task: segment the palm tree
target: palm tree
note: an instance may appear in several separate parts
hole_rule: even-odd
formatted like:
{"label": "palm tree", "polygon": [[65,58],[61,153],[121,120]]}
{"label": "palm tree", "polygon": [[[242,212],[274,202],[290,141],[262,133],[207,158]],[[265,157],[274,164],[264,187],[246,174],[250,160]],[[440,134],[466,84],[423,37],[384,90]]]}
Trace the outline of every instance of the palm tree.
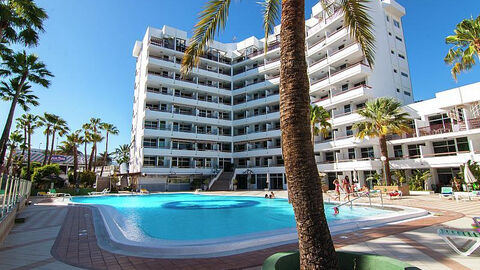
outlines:
{"label": "palm tree", "polygon": [[0,146],[1,150],[0,155],[0,166],[3,165],[6,150],[5,145],[9,135],[17,103],[24,87],[29,82],[35,83],[47,88],[51,84],[47,77],[54,77],[46,68],[45,64],[39,61],[37,56],[32,54],[28,55],[25,51],[6,57],[4,64],[7,69],[0,70],[0,75],[14,75],[14,78],[18,81],[14,97],[13,97],[6,123],[0,140]]}
{"label": "palm tree", "polygon": [[82,125],[82,130],[84,133],[83,137],[84,151],[84,159],[85,171],[89,170],[88,164],[87,153],[87,146],[90,141],[90,137],[91,125],[88,123],[86,123]]}
{"label": "palm tree", "polygon": [[[310,105],[310,117],[311,133],[312,137],[311,138],[313,146],[315,144],[314,139],[314,137],[319,135],[322,134],[323,136],[327,136],[329,131],[331,128],[331,123],[327,121],[330,119],[330,115],[322,106]],[[316,125],[319,124],[319,126]]]}
{"label": "palm tree", "polygon": [[453,46],[448,52],[444,59],[446,63],[453,66],[451,70],[452,77],[457,81],[457,75],[463,71],[471,69],[476,62],[476,61],[480,60],[480,15],[475,19],[471,18],[469,19],[465,19],[457,25],[454,31],[455,34],[448,36],[445,40],[447,44],[452,44]]}
{"label": "palm tree", "polygon": [[[15,131],[10,134],[10,138],[8,142],[9,148],[9,155],[6,168],[7,172],[10,170],[10,166],[12,165],[12,160],[18,144],[19,146],[23,141],[23,137],[20,131],[16,130],[18,131]],[[12,173],[13,175],[13,171],[12,169]]]}
{"label": "palm tree", "polygon": [[23,161],[24,159],[25,152],[27,149],[27,138],[28,140],[27,131],[27,124],[23,118],[17,118],[16,121],[16,128],[20,130],[23,130],[23,138],[24,140],[21,146],[22,151],[21,153],[21,157]]}
{"label": "palm tree", "polygon": [[103,163],[100,174],[100,177],[102,177],[104,167],[107,163],[108,150],[109,134],[116,135],[120,134],[119,133],[119,130],[113,124],[105,123],[101,123],[100,128],[106,132],[105,139],[105,149]]}
{"label": "palm tree", "polygon": [[130,145],[126,144],[123,144],[116,148],[114,152],[115,158],[115,160],[119,165],[125,163],[129,163],[130,157]]}
{"label": "palm tree", "polygon": [[31,138],[35,128],[37,127],[38,116],[30,114],[23,114],[20,119],[21,119],[22,125],[26,126],[27,142],[27,180],[30,180],[31,150]]}
{"label": "palm tree", "polygon": [[53,120],[54,120],[52,124],[52,139],[49,158],[48,160],[48,164],[52,163],[51,162],[52,157],[54,153],[54,146],[56,133],[58,133],[59,137],[61,137],[65,135],[69,130],[68,126],[66,121],[58,116],[55,116]]}
{"label": "palm tree", "polygon": [[78,146],[83,143],[84,138],[81,135],[82,130],[78,130],[66,136],[66,140],[62,142],[62,146],[66,149],[72,149],[73,153],[74,167],[74,178],[76,185],[77,189],[79,187],[78,178]]}
{"label": "palm tree", "polygon": [[96,169],[96,157],[93,159],[92,157],[96,156],[97,154],[96,144],[101,142],[104,138],[102,137],[100,133],[91,133],[90,136],[89,141],[93,143],[93,145],[91,149],[89,165],[90,171],[92,168],[94,173]]}
{"label": "palm tree", "polygon": [[[302,269],[337,268],[337,261],[334,247],[324,213],[323,197],[310,134],[309,107],[310,102],[309,85],[305,55],[305,0],[263,0],[265,39],[268,43],[268,37],[281,10],[280,50],[281,54],[280,83],[280,118],[282,134],[282,148],[287,179],[289,196],[291,199],[297,223],[297,231],[299,239],[300,263]],[[199,63],[200,56],[205,53],[218,30],[224,29],[229,11],[231,0],[210,0],[200,14],[198,22],[195,27],[182,61],[182,72],[184,76],[195,66]],[[368,9],[366,5],[367,0],[351,0],[331,1],[321,0],[328,11],[332,5],[339,3],[344,13],[344,24],[350,28],[350,36],[359,43],[370,66],[373,66],[374,37],[372,30],[373,24],[367,13]]]}
{"label": "palm tree", "polygon": [[43,21],[48,18],[48,17],[44,9],[39,7],[31,0],[0,0],[0,41],[5,43],[20,42],[26,46],[37,46],[39,37],[37,32],[43,32]]}
{"label": "palm tree", "polygon": [[92,142],[93,144],[91,151],[91,154],[89,158],[88,165],[88,170],[91,170],[93,163],[96,162],[97,145],[97,142],[101,141],[101,138],[99,141],[99,134],[98,132],[100,124],[102,123],[100,118],[91,118],[89,124],[88,122],[88,126],[89,128],[91,133],[89,137],[89,142]]}
{"label": "palm tree", "polygon": [[43,132],[46,136],[46,141],[44,155],[44,159],[42,163],[44,166],[47,162],[48,153],[48,149],[50,144],[49,142],[50,136],[52,132],[52,128],[57,118],[58,120],[59,116],[52,114],[46,113],[45,112],[43,116],[39,116],[38,126],[44,126],[45,128],[44,132]]}
{"label": "palm tree", "polygon": [[392,183],[389,161],[386,136],[392,134],[401,134],[411,131],[411,120],[409,117],[408,113],[402,111],[402,104],[394,99],[382,97],[375,100],[370,101],[366,103],[365,107],[356,112],[360,115],[366,118],[363,122],[358,122],[353,125],[353,128],[359,130],[355,137],[362,139],[366,137],[378,137],[380,146],[381,154],[385,159],[383,163],[385,170],[384,175],[388,186]]}

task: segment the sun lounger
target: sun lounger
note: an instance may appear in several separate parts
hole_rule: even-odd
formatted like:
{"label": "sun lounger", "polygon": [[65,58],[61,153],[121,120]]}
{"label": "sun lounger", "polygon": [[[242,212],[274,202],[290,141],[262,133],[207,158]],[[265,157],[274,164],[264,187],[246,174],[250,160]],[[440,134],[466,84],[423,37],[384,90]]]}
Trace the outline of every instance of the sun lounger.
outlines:
{"label": "sun lounger", "polygon": [[[475,250],[480,247],[480,233],[469,231],[462,231],[447,229],[438,229],[437,233],[454,251],[461,255],[465,256],[469,256]],[[454,239],[461,240],[467,241],[462,244],[454,241]]]}
{"label": "sun lounger", "polygon": [[149,191],[146,189],[142,188],[141,190],[140,188],[140,193],[143,194],[149,194]]}
{"label": "sun lounger", "polygon": [[65,198],[66,197],[70,197],[71,199],[71,195],[68,193],[57,193],[55,189],[51,189],[47,192],[47,196],[57,197],[61,197]]}
{"label": "sun lounger", "polygon": [[451,187],[442,187],[441,190],[441,194],[440,192],[439,196],[441,199],[444,198],[450,199],[453,198],[454,194],[453,192],[453,188]]}
{"label": "sun lounger", "polygon": [[392,192],[388,193],[389,199],[401,199],[403,195],[401,191],[394,191],[396,192]]}
{"label": "sun lounger", "polygon": [[89,192],[88,194],[91,196],[105,195],[109,193],[110,193],[110,189],[106,188],[103,191],[99,192]]}

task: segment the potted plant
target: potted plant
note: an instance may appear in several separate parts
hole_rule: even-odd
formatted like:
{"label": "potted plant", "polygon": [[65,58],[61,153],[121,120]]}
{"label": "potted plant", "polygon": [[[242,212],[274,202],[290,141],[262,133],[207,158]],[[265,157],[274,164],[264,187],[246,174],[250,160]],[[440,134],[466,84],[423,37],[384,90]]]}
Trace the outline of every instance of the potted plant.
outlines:
{"label": "potted plant", "polygon": [[234,179],[232,180],[233,184],[233,190],[236,191],[237,190],[238,180],[236,179]]}

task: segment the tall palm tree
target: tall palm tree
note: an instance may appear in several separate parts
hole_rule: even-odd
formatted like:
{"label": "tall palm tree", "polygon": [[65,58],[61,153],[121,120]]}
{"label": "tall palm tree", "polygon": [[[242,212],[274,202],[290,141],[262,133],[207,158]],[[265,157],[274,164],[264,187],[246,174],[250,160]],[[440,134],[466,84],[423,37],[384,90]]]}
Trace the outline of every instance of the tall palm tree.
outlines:
{"label": "tall palm tree", "polygon": [[48,161],[48,165],[49,163],[50,165],[52,157],[54,153],[55,138],[56,134],[58,134],[60,138],[61,137],[65,135],[69,130],[67,123],[65,120],[58,116],[57,115],[54,119],[52,127],[52,140],[51,144],[50,153]]}
{"label": "tall palm tree", "polygon": [[48,156],[48,151],[50,144],[49,140],[52,132],[52,127],[54,124],[55,120],[59,118],[59,116],[53,114],[45,113],[43,114],[45,115],[39,117],[38,125],[41,126],[45,127],[44,132],[43,132],[46,136],[46,141],[44,153],[44,159],[42,163],[42,165],[46,165]]}
{"label": "tall palm tree", "polygon": [[90,143],[91,125],[88,123],[86,123],[82,125],[83,136],[84,152],[84,159],[85,171],[89,170],[88,164],[89,164],[87,157],[87,148],[89,141]]}
{"label": "tall palm tree", "polygon": [[99,141],[99,131],[99,127],[101,123],[102,123],[100,118],[90,118],[90,122],[88,124],[91,133],[89,137],[89,142],[93,143],[91,150],[91,154],[89,158],[88,165],[88,170],[91,170],[92,166],[96,160],[97,146],[97,142],[101,141],[101,138]]}
{"label": "tall palm tree", "polygon": [[78,146],[81,145],[84,139],[82,135],[81,134],[82,130],[78,130],[66,136],[66,140],[62,142],[62,146],[66,148],[67,149],[72,149],[73,153],[72,152],[74,164],[74,178],[77,189],[79,185],[78,180]]}
{"label": "tall palm tree", "polygon": [[27,142],[28,138],[27,131],[27,124],[23,118],[17,118],[16,121],[16,128],[23,131],[23,138],[24,140],[21,146],[20,146],[22,150],[21,154],[22,162],[24,159],[25,153],[27,150]]}
{"label": "tall palm tree", "polygon": [[92,172],[95,172],[96,168],[96,157],[93,159],[91,158],[97,155],[97,151],[96,147],[97,143],[99,143],[104,139],[100,133],[91,133],[90,136],[89,141],[93,143],[93,145],[91,149],[89,165],[89,169],[94,171]]}
{"label": "tall palm tree", "polygon": [[446,63],[453,66],[451,70],[452,77],[457,81],[457,75],[463,71],[471,69],[480,58],[480,15],[475,19],[471,18],[469,19],[465,19],[457,25],[454,31],[454,35],[447,36],[445,40],[447,44],[452,44],[453,46],[448,52],[444,59]]}
{"label": "tall palm tree", "polygon": [[[15,153],[18,144],[19,146],[23,141],[23,137],[20,131],[18,131],[18,130],[11,133],[10,136],[8,143],[9,147],[9,155],[6,168],[7,172],[9,171],[12,164],[13,156]],[[12,169],[12,173],[13,175],[13,171]]]}
{"label": "tall palm tree", "polygon": [[129,163],[130,157],[130,145],[128,144],[123,144],[116,148],[114,152],[115,158],[115,160],[119,165],[125,163]]}
{"label": "tall palm tree", "polygon": [[[336,255],[324,212],[323,197],[310,134],[309,107],[310,101],[306,59],[305,58],[305,0],[264,0],[263,6],[265,37],[265,43],[281,11],[280,49],[281,55],[280,82],[280,119],[282,134],[282,146],[289,193],[292,203],[297,223],[297,231],[299,239],[300,263],[302,269],[332,269],[337,267]],[[209,0],[204,9],[199,16],[199,20],[195,27],[182,61],[182,74],[186,74],[199,63],[200,56],[205,53],[218,30],[224,29],[227,19],[231,0]],[[339,3],[344,13],[344,24],[349,27],[351,37],[359,43],[370,66],[373,66],[374,35],[372,31],[373,25],[368,13],[367,0],[351,0],[331,1],[321,0],[326,7]]]}
{"label": "tall palm tree", "polygon": [[1,150],[0,155],[0,166],[3,165],[6,150],[5,145],[9,135],[17,103],[24,87],[29,82],[35,83],[47,88],[51,84],[47,77],[54,77],[46,68],[45,64],[38,60],[37,56],[33,54],[27,55],[26,51],[23,51],[7,57],[6,58],[4,63],[5,69],[0,70],[0,75],[13,75],[16,80],[18,80],[18,84],[10,108],[6,123],[0,139],[0,146]]}
{"label": "tall palm tree", "polygon": [[37,127],[38,116],[30,114],[26,113],[28,114],[24,114],[20,117],[22,124],[26,127],[27,141],[27,180],[30,180],[30,176],[31,158],[31,138],[34,131]]}
{"label": "tall palm tree", "polygon": [[44,32],[43,21],[48,18],[48,17],[44,9],[39,7],[31,0],[0,0],[0,41],[7,43],[20,42],[26,46],[37,46],[39,37],[38,32]]}
{"label": "tall palm tree", "polygon": [[385,170],[384,174],[386,179],[387,185],[391,185],[392,181],[389,163],[388,150],[386,140],[387,142],[386,136],[392,134],[401,134],[411,131],[411,121],[408,114],[402,110],[402,104],[395,99],[382,97],[375,100],[370,101],[366,103],[365,107],[356,112],[365,118],[365,121],[354,123],[353,128],[358,130],[356,137],[362,139],[366,137],[378,137],[381,151],[381,155],[385,157],[383,163]]}
{"label": "tall palm tree", "polygon": [[119,130],[113,124],[105,123],[101,123],[100,128],[106,132],[105,139],[105,150],[103,158],[103,163],[100,174],[100,176],[101,178],[103,174],[104,166],[107,164],[108,150],[109,134],[116,135],[120,134],[119,133]]}
{"label": "tall palm tree", "polygon": [[[331,118],[329,112],[325,110],[322,106],[312,105],[310,105],[310,118],[311,132],[311,136],[312,144],[315,145],[314,138],[314,137],[319,135],[322,134],[323,136],[327,136],[329,131],[331,128],[331,123],[327,121]],[[316,125],[319,124],[318,126]]]}

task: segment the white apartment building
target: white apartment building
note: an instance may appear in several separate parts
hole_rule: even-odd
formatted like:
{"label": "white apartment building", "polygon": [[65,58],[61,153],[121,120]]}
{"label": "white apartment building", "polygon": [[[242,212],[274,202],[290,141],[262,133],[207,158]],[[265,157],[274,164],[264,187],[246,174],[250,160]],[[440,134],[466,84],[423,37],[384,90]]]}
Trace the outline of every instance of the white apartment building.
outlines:
{"label": "white apartment building", "polygon": [[[137,59],[133,111],[130,173],[139,173],[138,184],[153,190],[170,190],[187,187],[189,182],[196,179],[213,178],[222,170],[235,172],[225,180],[238,179],[238,189],[286,189],[280,137],[279,106],[280,29],[278,25],[268,40],[251,37],[236,43],[227,43],[214,42],[205,56],[201,57],[200,64],[185,79],[180,76],[181,59],[188,42],[187,32],[165,26],[161,29],[148,27],[143,40],[135,43],[133,54]],[[322,106],[331,112],[333,129],[327,138],[317,137],[315,148],[319,170],[329,172],[330,179],[340,174],[349,174],[361,178],[377,168],[375,160],[361,160],[364,155],[370,158],[379,156],[376,139],[355,142],[352,124],[362,119],[354,112],[363,107],[366,101],[383,96],[394,97],[406,105],[413,102],[408,61],[401,19],[405,14],[405,9],[393,0],[376,0],[369,3],[376,41],[375,69],[371,69],[367,66],[360,46],[350,38],[348,28],[343,27],[343,14],[338,10],[326,12],[319,3],[312,8],[311,18],[306,21],[306,47],[312,102]],[[354,157],[357,163],[368,163],[363,166],[345,165],[352,162],[341,162],[345,156]],[[266,54],[263,50],[265,41],[269,48]]]}

